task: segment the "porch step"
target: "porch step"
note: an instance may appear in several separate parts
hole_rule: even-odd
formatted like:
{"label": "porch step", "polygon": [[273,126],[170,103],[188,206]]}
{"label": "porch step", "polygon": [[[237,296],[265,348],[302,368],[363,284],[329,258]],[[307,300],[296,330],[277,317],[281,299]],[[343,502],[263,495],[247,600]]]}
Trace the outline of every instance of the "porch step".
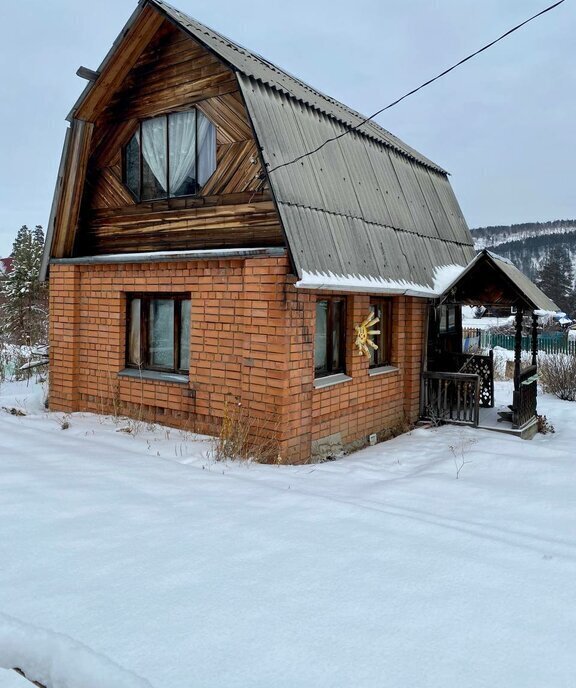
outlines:
{"label": "porch step", "polygon": [[513,411],[509,411],[501,410],[503,411],[498,411],[498,422],[508,422],[512,423],[513,421]]}

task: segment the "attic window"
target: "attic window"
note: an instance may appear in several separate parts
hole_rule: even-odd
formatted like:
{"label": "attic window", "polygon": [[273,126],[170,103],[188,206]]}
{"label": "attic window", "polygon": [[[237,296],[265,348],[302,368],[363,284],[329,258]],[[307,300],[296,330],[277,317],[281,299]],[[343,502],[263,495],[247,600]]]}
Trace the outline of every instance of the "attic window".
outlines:
{"label": "attic window", "polygon": [[191,195],[197,194],[216,169],[216,129],[210,120],[197,109],[192,110],[165,115],[142,121],[137,131],[124,148],[124,182],[137,201],[144,201]]}

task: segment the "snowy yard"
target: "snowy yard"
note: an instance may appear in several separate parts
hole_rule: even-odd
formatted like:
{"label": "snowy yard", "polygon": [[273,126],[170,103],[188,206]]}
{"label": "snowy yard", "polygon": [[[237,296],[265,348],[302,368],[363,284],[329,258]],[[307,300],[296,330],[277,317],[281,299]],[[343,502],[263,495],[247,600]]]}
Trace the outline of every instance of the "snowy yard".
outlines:
{"label": "snowy yard", "polygon": [[[170,429],[143,430],[135,437],[119,431],[113,421],[82,413],[69,417],[70,428],[62,430],[62,415],[43,412],[38,391],[19,384],[4,384],[0,390],[0,406],[19,406],[28,414],[21,418],[0,410],[0,667],[18,666],[51,688],[153,688],[572,688],[576,683],[576,405],[542,396],[540,407],[558,431],[528,442],[495,433],[450,427],[417,431],[334,462],[313,466],[285,467],[214,463],[206,455],[209,444]],[[0,668],[0,686],[32,685]],[[456,480],[455,458],[467,461]]]}

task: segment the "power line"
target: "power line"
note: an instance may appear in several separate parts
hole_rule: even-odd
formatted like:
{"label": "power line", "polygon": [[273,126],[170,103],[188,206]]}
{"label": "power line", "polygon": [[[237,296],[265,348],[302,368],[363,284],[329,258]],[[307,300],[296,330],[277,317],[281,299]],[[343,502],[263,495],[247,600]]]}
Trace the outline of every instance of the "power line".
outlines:
{"label": "power line", "polygon": [[554,9],[566,0],[559,0],[559,1],[535,14],[521,23],[515,26],[494,40],[459,61],[436,76],[430,79],[402,96],[388,105],[380,109],[371,115],[345,131],[333,137],[329,138],[316,148],[310,151],[304,153],[289,161],[280,164],[268,170],[268,174],[293,164],[303,159],[316,153],[329,143],[337,140],[359,128],[383,112],[395,106],[405,99],[446,75],[455,69],[493,46],[497,43],[535,19]]}

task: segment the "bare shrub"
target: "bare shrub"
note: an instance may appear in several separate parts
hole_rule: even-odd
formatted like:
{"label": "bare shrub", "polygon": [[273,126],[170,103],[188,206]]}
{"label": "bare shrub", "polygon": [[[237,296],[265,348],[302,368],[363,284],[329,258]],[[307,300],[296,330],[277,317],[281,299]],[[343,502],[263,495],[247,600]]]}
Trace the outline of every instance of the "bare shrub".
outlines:
{"label": "bare shrub", "polygon": [[572,401],[576,401],[576,356],[572,354],[551,354],[542,357],[540,361],[539,370],[539,375],[544,391],[550,393],[563,400]]}
{"label": "bare shrub", "polygon": [[537,417],[538,429],[538,433],[545,434],[551,434],[555,433],[555,428],[551,422],[547,419],[546,415],[542,415],[538,414]]}
{"label": "bare shrub", "polygon": [[222,424],[219,435],[213,439],[213,456],[216,461],[237,460],[252,460],[262,463],[281,463],[277,436],[279,428],[279,423],[274,414],[268,414],[262,418],[253,417],[238,401],[226,402]]}
{"label": "bare shrub", "polygon": [[456,479],[459,479],[462,468],[467,464],[472,463],[472,461],[467,458],[468,450],[479,441],[475,438],[465,438],[461,435],[458,443],[454,445],[450,445],[449,448],[452,454],[455,470],[455,475]]}

